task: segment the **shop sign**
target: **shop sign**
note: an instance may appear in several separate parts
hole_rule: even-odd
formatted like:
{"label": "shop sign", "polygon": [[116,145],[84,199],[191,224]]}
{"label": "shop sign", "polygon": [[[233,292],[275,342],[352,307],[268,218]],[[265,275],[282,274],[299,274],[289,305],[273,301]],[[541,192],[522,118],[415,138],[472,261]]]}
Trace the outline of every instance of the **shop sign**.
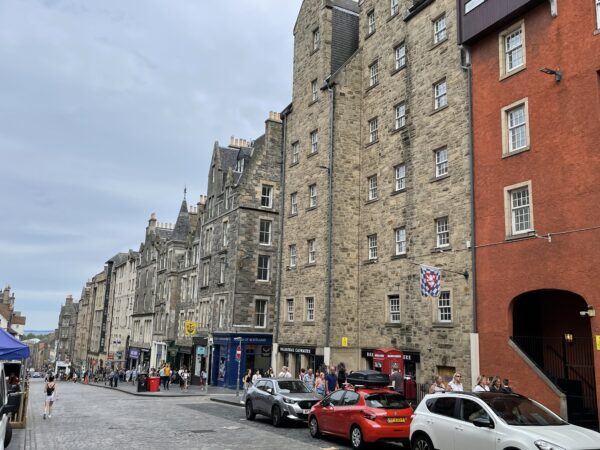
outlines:
{"label": "shop sign", "polygon": [[196,347],[196,355],[201,356],[207,355],[206,354],[206,347],[201,346],[197,346],[199,347]]}
{"label": "shop sign", "polygon": [[186,320],[185,322],[184,320],[184,332],[185,336],[193,336],[196,334],[197,330],[197,322],[193,321]]}
{"label": "shop sign", "polygon": [[[420,354],[415,352],[409,352],[403,354],[403,360],[418,363],[420,362]],[[375,351],[370,349],[363,349],[361,352],[361,356],[364,358],[372,358],[376,357],[381,358],[384,356],[380,354],[375,355]]]}
{"label": "shop sign", "polygon": [[282,345],[278,347],[280,352],[290,353],[294,353],[307,354],[314,355],[315,353],[315,348],[304,347],[290,346],[288,346]]}
{"label": "shop sign", "polygon": [[596,336],[596,347],[599,352],[600,350],[600,336]]}
{"label": "shop sign", "polygon": [[139,357],[139,353],[140,353],[139,349],[133,349],[133,348],[129,350],[129,357],[133,359],[138,359]]}

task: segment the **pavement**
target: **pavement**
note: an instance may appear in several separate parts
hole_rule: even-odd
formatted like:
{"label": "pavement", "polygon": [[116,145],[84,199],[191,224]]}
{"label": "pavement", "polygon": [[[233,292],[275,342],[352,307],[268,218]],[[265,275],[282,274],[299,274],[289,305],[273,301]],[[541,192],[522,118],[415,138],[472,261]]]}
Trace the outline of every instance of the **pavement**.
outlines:
{"label": "pavement", "polygon": [[77,383],[83,386],[89,386],[123,392],[132,395],[146,397],[203,397],[215,395],[227,397],[232,395],[235,396],[235,390],[221,387],[210,386],[206,389],[199,386],[192,385],[188,387],[188,390],[181,390],[178,385],[174,385],[166,390],[161,387],[160,391],[156,392],[137,392],[137,385],[130,383],[118,383],[116,388],[112,387],[108,384],[102,383],[88,383],[90,384]]}

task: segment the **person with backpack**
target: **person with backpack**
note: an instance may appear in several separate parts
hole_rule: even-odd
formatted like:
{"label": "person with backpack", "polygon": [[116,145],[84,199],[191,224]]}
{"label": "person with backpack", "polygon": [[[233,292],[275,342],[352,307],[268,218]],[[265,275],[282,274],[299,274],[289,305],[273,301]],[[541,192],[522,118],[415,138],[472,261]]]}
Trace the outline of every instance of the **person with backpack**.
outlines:
{"label": "person with backpack", "polygon": [[51,374],[48,379],[44,386],[45,399],[44,408],[43,418],[45,421],[46,417],[51,418],[52,409],[53,403],[57,400],[56,391],[56,385],[55,380],[53,375]]}

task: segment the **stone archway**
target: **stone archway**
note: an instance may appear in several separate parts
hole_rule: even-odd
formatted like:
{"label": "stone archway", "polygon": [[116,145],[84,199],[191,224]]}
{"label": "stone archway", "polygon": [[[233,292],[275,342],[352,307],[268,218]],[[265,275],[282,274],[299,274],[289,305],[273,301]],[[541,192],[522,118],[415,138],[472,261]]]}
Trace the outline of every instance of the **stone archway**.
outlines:
{"label": "stone archway", "polygon": [[593,346],[590,318],[586,315],[582,316],[580,312],[587,311],[587,303],[584,298],[572,292],[559,290],[548,289],[528,292],[520,295],[514,299],[512,304],[513,340],[545,373],[567,396],[567,407],[570,422],[584,427],[598,429],[598,410],[596,400],[596,391]]}

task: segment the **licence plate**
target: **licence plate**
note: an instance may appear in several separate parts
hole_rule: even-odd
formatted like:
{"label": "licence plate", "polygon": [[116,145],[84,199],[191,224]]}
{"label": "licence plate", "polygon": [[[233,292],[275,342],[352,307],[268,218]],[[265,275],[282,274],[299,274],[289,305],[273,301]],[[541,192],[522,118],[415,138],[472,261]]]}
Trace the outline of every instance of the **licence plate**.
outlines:
{"label": "licence plate", "polygon": [[310,413],[310,409],[306,409],[302,410],[302,413],[308,415]]}
{"label": "licence plate", "polygon": [[387,421],[389,423],[404,423],[406,422],[406,418],[402,417],[398,417],[400,418],[388,418]]}

